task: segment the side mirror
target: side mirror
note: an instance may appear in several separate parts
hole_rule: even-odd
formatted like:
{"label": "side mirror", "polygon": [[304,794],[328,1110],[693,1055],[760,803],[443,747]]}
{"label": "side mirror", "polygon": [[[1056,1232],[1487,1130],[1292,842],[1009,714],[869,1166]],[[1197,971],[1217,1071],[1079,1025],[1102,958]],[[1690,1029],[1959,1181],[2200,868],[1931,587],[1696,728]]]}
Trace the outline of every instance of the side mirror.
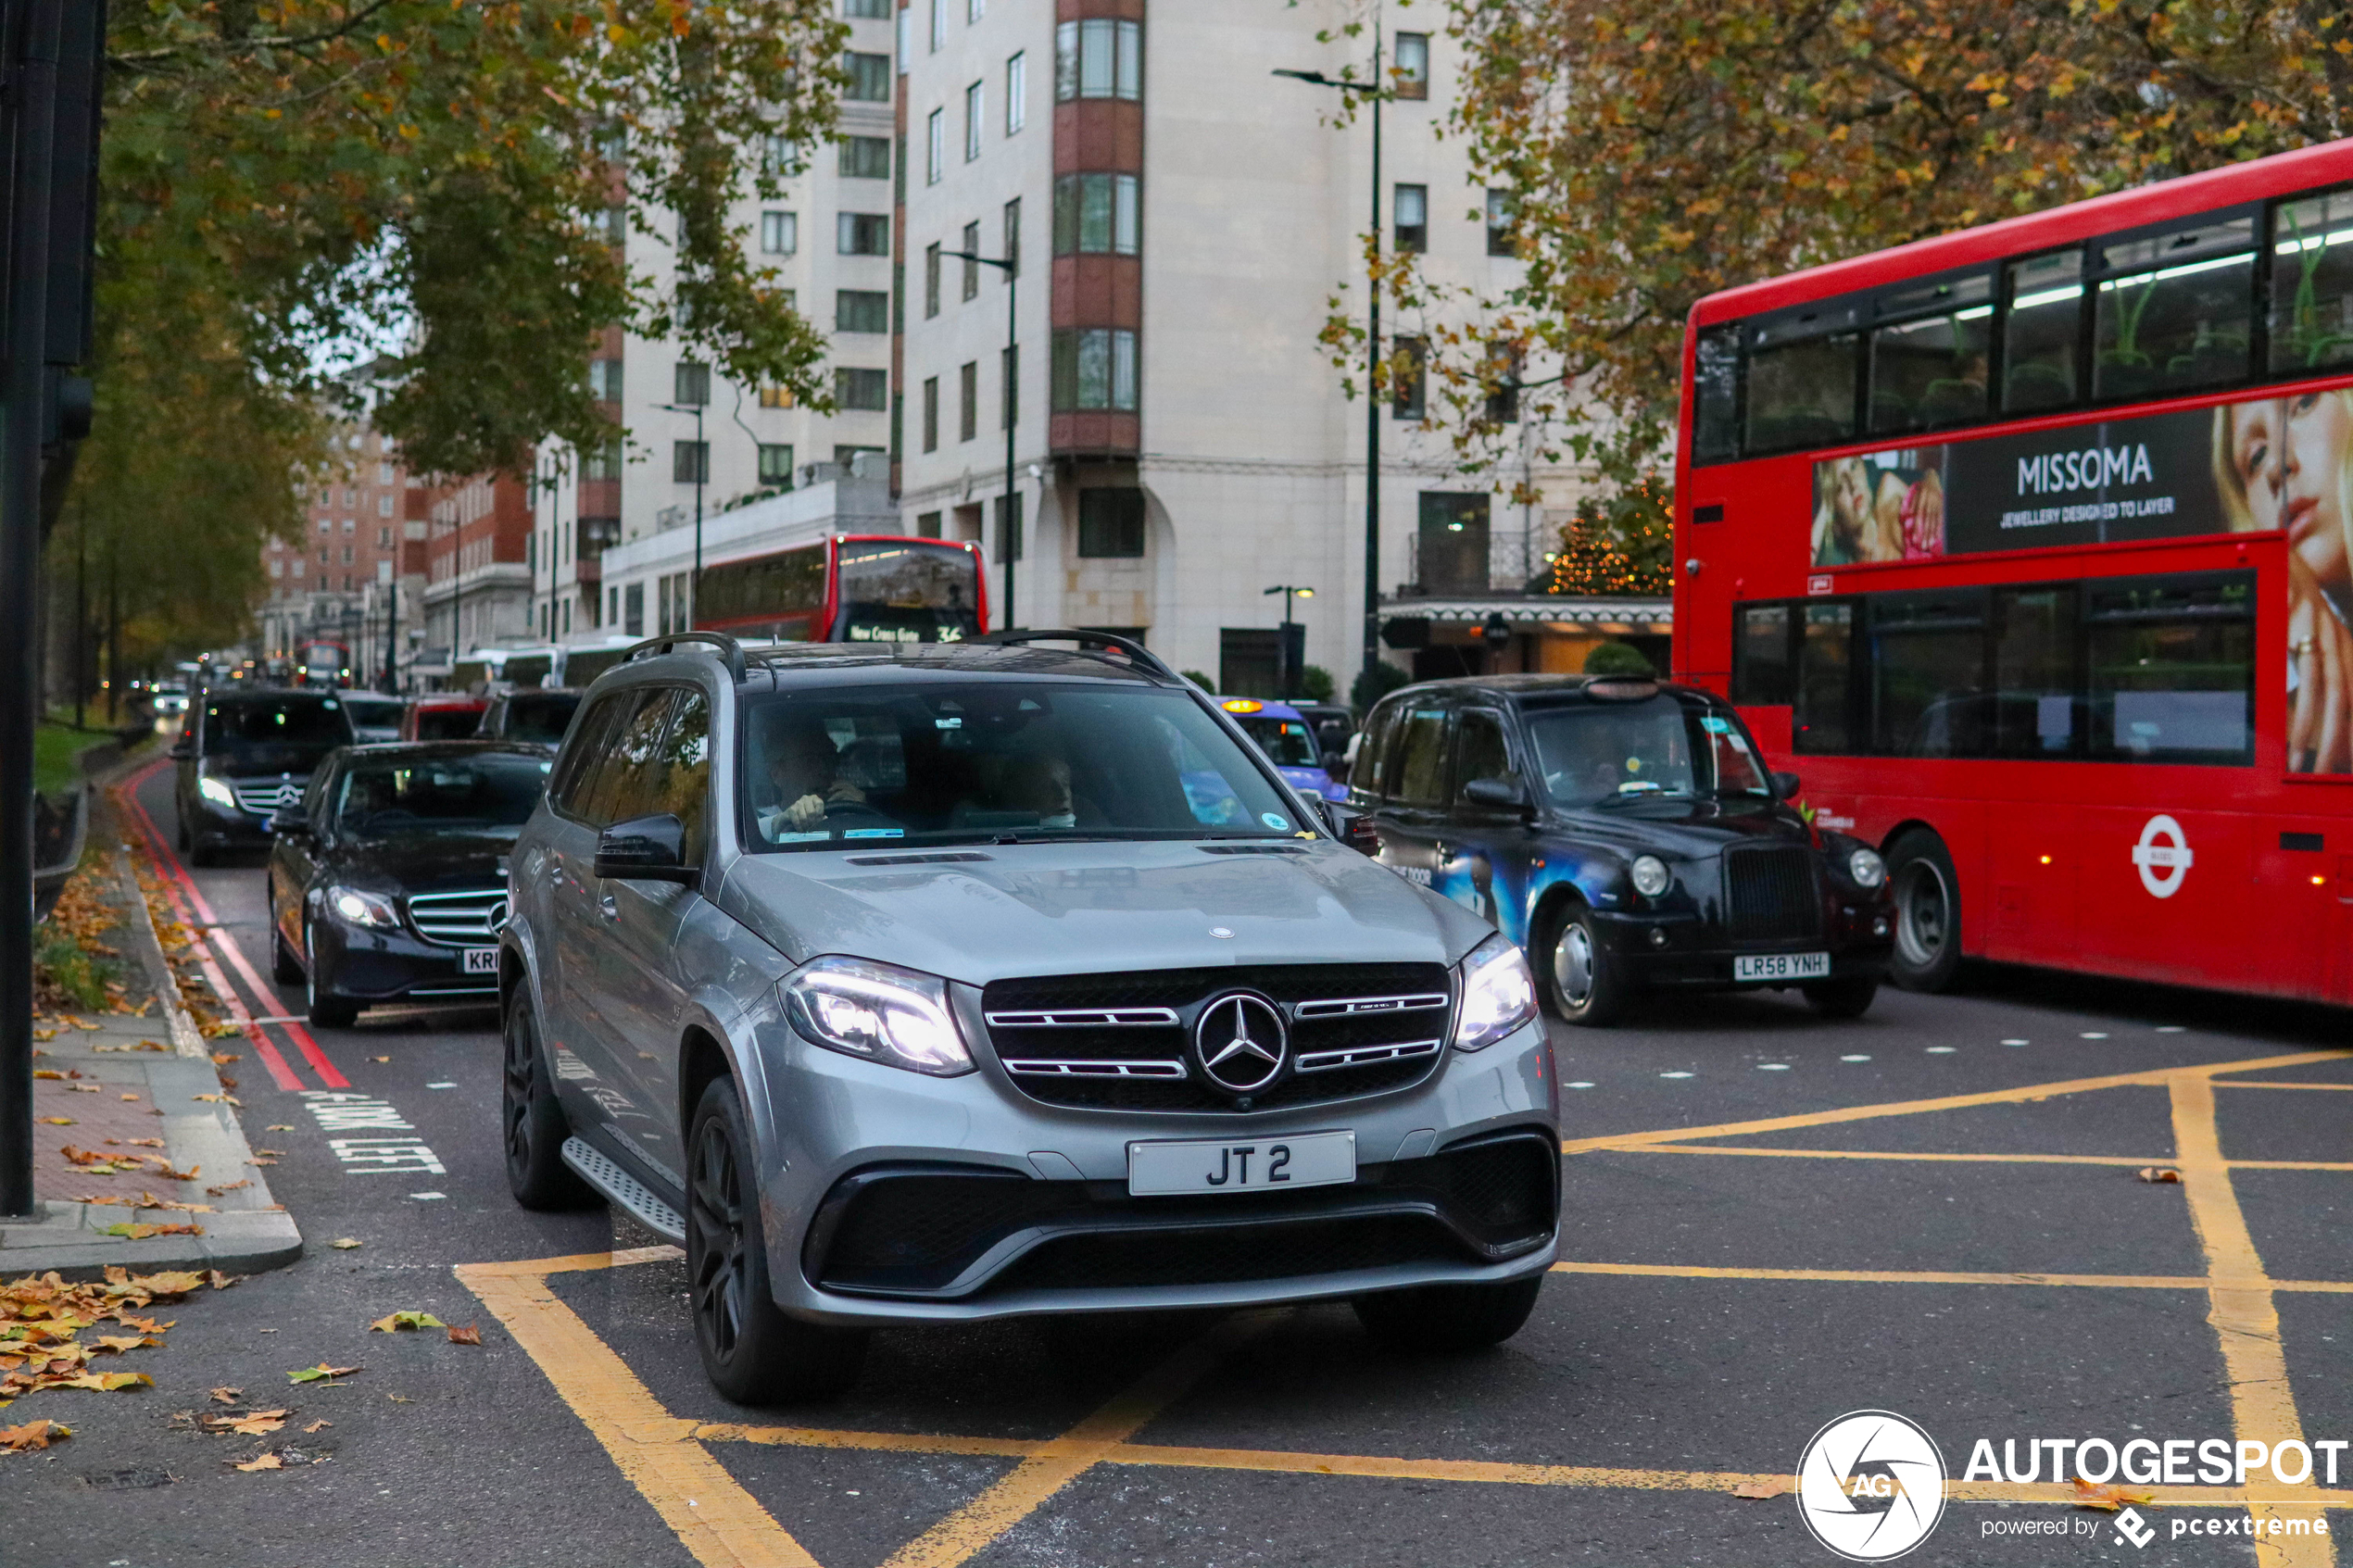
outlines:
{"label": "side mirror", "polygon": [[1803,786],[1800,775],[1792,771],[1776,771],[1771,774],[1770,781],[1775,799],[1787,800],[1794,797]]}
{"label": "side mirror", "polygon": [[1368,857],[1378,855],[1379,844],[1372,815],[1343,803],[1318,799],[1312,803],[1320,813],[1327,827],[1332,834],[1352,848]]}
{"label": "side mirror", "polygon": [[684,825],[678,817],[666,813],[637,818],[612,825],[599,835],[592,872],[599,879],[645,880],[690,884],[698,879],[699,872],[686,863]]}
{"label": "side mirror", "polygon": [[1525,810],[1529,803],[1525,784],[1515,779],[1498,778],[1484,778],[1470,781],[1464,786],[1463,795],[1470,802],[1499,810]]}
{"label": "side mirror", "polygon": [[308,838],[311,833],[306,811],[299,806],[279,808],[265,822],[265,830],[274,835],[285,835]]}
{"label": "side mirror", "polygon": [[173,759],[189,759],[194,758],[195,754],[193,739],[184,734],[170,746],[167,755]]}

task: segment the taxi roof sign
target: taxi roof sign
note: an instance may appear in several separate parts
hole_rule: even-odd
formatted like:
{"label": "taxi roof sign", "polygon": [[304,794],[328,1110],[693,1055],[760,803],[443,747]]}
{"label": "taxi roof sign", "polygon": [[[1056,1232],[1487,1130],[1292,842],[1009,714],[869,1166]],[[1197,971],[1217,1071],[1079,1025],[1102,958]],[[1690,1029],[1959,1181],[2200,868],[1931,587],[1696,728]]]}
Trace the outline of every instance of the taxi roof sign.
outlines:
{"label": "taxi roof sign", "polygon": [[1225,700],[1221,705],[1227,712],[1240,714],[1255,713],[1263,710],[1265,704],[1256,699],[1241,697]]}

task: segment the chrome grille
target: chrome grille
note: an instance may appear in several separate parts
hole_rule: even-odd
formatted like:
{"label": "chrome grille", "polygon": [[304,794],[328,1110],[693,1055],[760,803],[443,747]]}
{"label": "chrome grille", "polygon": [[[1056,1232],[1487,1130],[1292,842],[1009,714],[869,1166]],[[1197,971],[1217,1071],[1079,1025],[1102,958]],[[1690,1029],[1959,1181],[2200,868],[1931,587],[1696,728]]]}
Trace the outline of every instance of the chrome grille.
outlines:
{"label": "chrome grille", "polygon": [[412,896],[408,899],[409,919],[421,936],[431,942],[452,947],[481,947],[495,944],[505,919],[508,893],[502,886],[483,889]]}
{"label": "chrome grille", "polygon": [[1819,940],[1822,933],[1822,918],[1814,854],[1798,844],[1732,847],[1724,854],[1727,934],[1735,941],[1785,941]]}
{"label": "chrome grille", "polygon": [[280,781],[232,782],[232,787],[241,809],[249,813],[265,815],[281,809],[301,804],[307,785],[305,780]]}

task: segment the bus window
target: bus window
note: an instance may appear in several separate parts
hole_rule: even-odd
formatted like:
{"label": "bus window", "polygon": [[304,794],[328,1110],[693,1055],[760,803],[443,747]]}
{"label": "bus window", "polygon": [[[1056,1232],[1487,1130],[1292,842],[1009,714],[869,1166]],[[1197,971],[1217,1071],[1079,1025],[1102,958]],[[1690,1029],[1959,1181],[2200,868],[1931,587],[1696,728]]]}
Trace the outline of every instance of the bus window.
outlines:
{"label": "bus window", "polygon": [[1785,603],[1739,606],[1736,624],[1732,689],[1733,702],[1744,706],[1780,706],[1793,702],[1793,684],[1790,637],[1791,609]]}
{"label": "bus window", "polygon": [[2252,573],[2237,573],[2092,583],[2084,588],[2094,754],[2106,759],[2247,764],[2252,761],[2253,650]]}
{"label": "bus window", "polygon": [[845,641],[950,642],[979,635],[977,566],[972,554],[960,546],[909,541],[846,543],[838,554],[838,618],[836,635]]}
{"label": "bus window", "polygon": [[1748,371],[1747,451],[1763,452],[1833,445],[1854,436],[1857,334],[1843,332],[1779,345],[1760,344],[1751,350]]}
{"label": "bus window", "polygon": [[1728,459],[1738,456],[1737,401],[1738,326],[1734,325],[1701,332],[1695,345],[1692,461],[1701,463]]}
{"label": "bus window", "polygon": [[1799,752],[1837,754],[1855,752],[1857,738],[1851,721],[1854,608],[1853,601],[1809,602],[1804,606],[1793,728],[1793,748]]}
{"label": "bus window", "polygon": [[1994,597],[1994,646],[1996,701],[1992,745],[1996,755],[2018,758],[2067,758],[2078,745],[2076,656],[2077,593],[2071,586],[2039,586],[1995,591]]}
{"label": "bus window", "polygon": [[1989,279],[1982,277],[1941,286],[1957,307],[1945,314],[1879,327],[1871,334],[1870,429],[1874,435],[1935,428],[1982,420],[1987,412],[1987,369],[1993,322]]}
{"label": "bus window", "polygon": [[2020,413],[2067,407],[2077,400],[2076,364],[2082,297],[2082,252],[2072,250],[2009,264],[2007,268],[2007,293],[2010,302],[2005,335],[2004,411]]}
{"label": "bus window", "polygon": [[1937,593],[1874,596],[1869,602],[1871,749],[1879,754],[1915,757],[1956,757],[1982,755],[1985,700],[1982,688],[1985,646],[1983,590],[1964,589]]}
{"label": "bus window", "polygon": [[2251,215],[2173,230],[2158,236],[2100,246],[2103,271],[2146,269],[2101,282],[2096,315],[2095,392],[2101,398],[2150,396],[2242,380],[2248,374],[2254,265]]}
{"label": "bus window", "polygon": [[2274,216],[2271,332],[2271,369],[2279,373],[2353,362],[2353,192],[2339,193],[2280,205]]}

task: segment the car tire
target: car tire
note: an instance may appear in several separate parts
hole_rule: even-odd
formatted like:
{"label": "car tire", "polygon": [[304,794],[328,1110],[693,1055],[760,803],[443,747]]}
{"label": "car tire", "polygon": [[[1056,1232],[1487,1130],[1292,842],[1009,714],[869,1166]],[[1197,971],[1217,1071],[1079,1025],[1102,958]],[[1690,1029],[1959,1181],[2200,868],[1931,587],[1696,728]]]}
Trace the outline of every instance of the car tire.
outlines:
{"label": "car tire", "polygon": [[535,1011],[519,986],[509,1005],[502,1030],[502,1087],[501,1129],[505,1169],[511,1195],[523,1208],[543,1211],[582,1209],[598,1201],[598,1195],[562,1160],[560,1150],[570,1133],[540,1044]]}
{"label": "car tire", "polygon": [[184,859],[191,868],[208,869],[218,865],[220,859],[220,852],[207,846],[200,834],[183,828],[182,832],[187,843]]}
{"label": "car tire", "polygon": [[299,958],[291,951],[285,942],[274,908],[271,912],[271,979],[280,985],[291,985],[304,983],[306,972]]}
{"label": "car tire", "polygon": [[1580,904],[1569,908],[1548,931],[1549,939],[1539,960],[1541,989],[1556,1015],[1570,1023],[1590,1027],[1607,1026],[1624,1015],[1632,985],[1601,941],[1598,925],[1591,910]]}
{"label": "car tire", "polygon": [[1434,1285],[1355,1298],[1353,1308],[1365,1329],[1383,1346],[1397,1350],[1455,1353],[1489,1348],[1511,1337],[1525,1324],[1541,1291],[1543,1273],[1497,1284]]}
{"label": "car tire", "polygon": [[868,1336],[862,1332],[809,1324],[786,1315],[774,1303],[761,1215],[753,1149],[735,1084],[724,1076],[706,1087],[691,1117],[687,1141],[686,1248],[690,1309],[698,1350],[709,1379],[724,1397],[741,1405],[767,1405],[810,1401],[838,1396],[853,1385],[862,1370]]}
{"label": "car tire", "polygon": [[1954,862],[1940,837],[1929,829],[1913,829],[1897,837],[1886,855],[1895,928],[1888,977],[1904,989],[1919,992],[1940,992],[1951,984],[1961,960],[1959,894]]}
{"label": "car tire", "polygon": [[1859,1017],[1868,1010],[1875,997],[1880,983],[1876,976],[1856,976],[1806,985],[1800,988],[1807,1000],[1823,1017],[1833,1019],[1852,1019]]}
{"label": "car tire", "polygon": [[356,1022],[360,1007],[355,1000],[335,996],[321,989],[317,957],[309,928],[306,924],[304,936],[306,1015],[310,1026],[323,1028],[346,1028]]}

